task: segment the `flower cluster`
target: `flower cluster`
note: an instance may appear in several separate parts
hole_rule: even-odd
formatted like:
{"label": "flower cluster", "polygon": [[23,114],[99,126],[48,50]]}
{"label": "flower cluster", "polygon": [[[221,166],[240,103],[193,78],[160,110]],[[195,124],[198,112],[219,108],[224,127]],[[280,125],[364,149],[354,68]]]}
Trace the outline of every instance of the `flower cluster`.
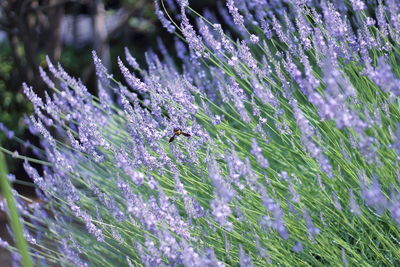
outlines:
{"label": "flower cluster", "polygon": [[[184,41],[176,39],[176,54],[171,56],[160,41],[161,55],[151,52],[146,53],[147,67],[140,67],[128,49],[117,62],[125,81],[116,81],[93,51],[93,56],[98,82],[98,96],[91,95],[85,85],[65,72],[61,66],[47,60],[49,74],[41,68],[42,77],[53,93],[41,100],[26,83],[23,90],[34,105],[35,114],[26,119],[31,131],[41,136],[42,147],[35,150],[43,165],[43,172],[37,172],[23,155],[14,155],[25,160],[24,167],[34,180],[38,193],[45,203],[38,216],[38,207],[19,205],[25,220],[26,237],[38,244],[32,252],[37,259],[64,265],[199,266],[331,265],[399,266],[400,215],[399,208],[399,137],[398,124],[400,111],[399,44],[400,34],[399,6],[397,1],[310,1],[227,0],[225,5],[218,5],[222,24],[217,21],[217,15],[208,10],[203,16],[191,9],[188,1],[155,0],[156,14],[168,32],[176,32]],[[0,129],[13,139],[13,134],[0,123]],[[9,244],[0,240],[0,247],[10,248]]]}

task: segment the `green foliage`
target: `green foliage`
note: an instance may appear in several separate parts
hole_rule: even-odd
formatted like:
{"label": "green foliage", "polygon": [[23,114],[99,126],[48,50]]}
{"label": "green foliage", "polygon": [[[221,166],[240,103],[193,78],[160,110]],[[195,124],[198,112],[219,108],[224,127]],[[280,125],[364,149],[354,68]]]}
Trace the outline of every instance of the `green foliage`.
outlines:
{"label": "green foliage", "polygon": [[[21,136],[24,130],[24,127],[21,121],[22,114],[31,112],[31,104],[27,102],[25,97],[20,89],[21,85],[14,87],[16,85],[12,83],[15,73],[14,71],[16,67],[12,60],[10,47],[8,43],[1,43],[0,46],[0,121],[16,132],[16,134]],[[5,139],[4,135],[0,135],[0,142],[4,143]]]}
{"label": "green foliage", "polygon": [[24,236],[23,226],[20,220],[20,216],[19,212],[17,208],[16,202],[13,196],[12,188],[9,181],[7,176],[8,172],[6,162],[2,151],[0,151],[0,191],[2,195],[6,200],[6,201],[10,223],[15,237],[16,247],[22,258],[21,262],[24,267],[32,267],[33,265],[31,256],[29,252],[29,248]]}

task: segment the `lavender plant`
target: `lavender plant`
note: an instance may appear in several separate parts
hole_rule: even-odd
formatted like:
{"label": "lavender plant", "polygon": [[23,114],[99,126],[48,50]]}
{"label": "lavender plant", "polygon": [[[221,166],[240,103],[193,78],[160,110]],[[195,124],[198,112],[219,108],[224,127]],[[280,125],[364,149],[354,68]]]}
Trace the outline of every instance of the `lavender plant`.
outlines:
{"label": "lavender plant", "polygon": [[[165,28],[176,36],[176,51],[172,54],[161,44],[161,56],[151,51],[146,54],[147,67],[140,67],[127,49],[125,58],[118,58],[118,64],[125,80],[118,81],[105,69],[97,55],[93,53],[99,89],[98,97],[91,95],[85,85],[48,60],[48,71],[40,70],[44,80],[53,93],[40,100],[28,85],[24,84],[24,91],[34,105],[35,114],[25,119],[31,130],[41,136],[42,148],[33,148],[44,168],[41,174],[29,162],[37,160],[18,155],[34,182],[43,204],[23,204],[19,195],[25,234],[37,263],[85,266],[261,266],[267,265],[298,266],[346,265],[359,266],[400,266],[400,225],[399,160],[400,32],[399,1],[303,1],[227,0],[216,13],[208,11],[202,15],[191,8],[188,1],[155,1],[156,12]],[[175,135],[177,128],[191,136]],[[224,26],[220,25],[216,17],[224,18]],[[115,100],[106,92],[114,92]],[[167,142],[174,135],[174,142]]]}

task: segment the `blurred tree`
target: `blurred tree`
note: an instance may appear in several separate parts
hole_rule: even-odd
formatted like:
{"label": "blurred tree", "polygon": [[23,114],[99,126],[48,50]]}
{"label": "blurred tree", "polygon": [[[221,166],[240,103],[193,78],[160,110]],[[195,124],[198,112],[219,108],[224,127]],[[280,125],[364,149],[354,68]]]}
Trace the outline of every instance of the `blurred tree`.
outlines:
{"label": "blurred tree", "polygon": [[40,60],[39,56],[43,53],[47,54],[52,60],[58,61],[61,55],[61,23],[65,10],[65,1],[61,0],[49,0],[41,5],[38,1],[26,0],[9,0],[0,2],[2,13],[2,17],[0,21],[0,28],[7,33],[8,40],[10,44],[11,52],[17,73],[16,78],[11,81],[10,88],[19,88],[22,82],[25,81],[34,86],[40,96],[44,96],[44,87],[39,74],[38,68]]}
{"label": "blurred tree", "polygon": [[92,46],[109,69],[111,64],[109,50],[109,43],[111,38],[116,35],[127,25],[130,18],[136,14],[140,14],[144,8],[151,8],[152,3],[145,0],[138,0],[122,1],[116,5],[114,0],[109,2],[118,8],[118,14],[112,17],[113,21],[110,20],[111,16],[107,19],[108,14],[106,10],[107,1],[97,0],[84,0],[80,1],[68,0],[8,0],[0,2],[0,11],[2,15],[0,18],[0,29],[6,32],[11,49],[13,60],[17,73],[9,86],[11,88],[19,88],[22,82],[25,81],[34,87],[34,89],[40,96],[44,96],[44,87],[38,69],[39,64],[43,61],[44,55],[48,55],[51,60],[55,62],[59,62],[63,47],[62,44],[63,34],[68,34],[63,29],[62,25],[65,20],[66,15],[74,17],[73,37],[77,38],[78,34],[79,24],[78,15],[84,14],[92,20],[92,29],[86,32],[91,35],[91,42]]}
{"label": "blurred tree", "polygon": [[[132,18],[140,18],[144,12],[148,15],[152,13],[152,1],[140,0],[117,1],[81,0],[0,0],[0,32],[4,32],[7,40],[0,42],[0,121],[13,130],[17,131],[17,135],[25,139],[32,139],[23,128],[23,114],[30,113],[31,107],[22,94],[21,83],[26,82],[34,87],[34,91],[43,98],[46,87],[42,81],[38,69],[39,65],[45,66],[45,55],[48,55],[53,62],[61,61],[67,71],[87,82],[95,76],[90,51],[94,49],[102,59],[106,66],[111,69],[110,52],[110,43],[117,37],[138,31],[143,33],[143,29],[129,23]],[[19,178],[24,176],[19,162],[9,160],[11,172],[15,172]],[[28,152],[13,142],[2,142],[8,149]],[[150,19],[150,26],[155,20],[154,14]],[[4,135],[0,134],[0,140],[5,141]],[[80,38],[87,41],[80,43]],[[121,46],[121,42],[116,41],[117,45]],[[94,85],[94,81],[88,83]],[[152,33],[147,31],[147,35]]]}

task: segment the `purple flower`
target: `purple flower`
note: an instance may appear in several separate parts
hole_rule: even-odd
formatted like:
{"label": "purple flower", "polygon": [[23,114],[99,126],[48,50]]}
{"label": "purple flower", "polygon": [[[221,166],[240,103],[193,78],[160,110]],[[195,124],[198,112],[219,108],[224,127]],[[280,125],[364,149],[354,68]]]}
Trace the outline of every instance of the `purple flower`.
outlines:
{"label": "purple flower", "polygon": [[140,67],[136,60],[132,55],[127,47],[125,47],[124,50],[126,59],[129,65],[136,70],[139,70],[140,68]]}
{"label": "purple flower", "polygon": [[303,211],[303,215],[305,222],[309,235],[310,240],[314,241],[316,236],[317,236],[320,231],[314,224],[307,210],[305,208]]}
{"label": "purple flower", "polygon": [[[158,18],[165,29],[170,33],[174,33],[175,31],[175,27],[171,22],[170,20],[165,17],[164,13],[160,8],[159,4],[159,0],[154,0],[155,8],[155,12]],[[131,66],[133,67],[132,64]],[[129,60],[128,61],[129,63]]]}
{"label": "purple flower", "polygon": [[309,24],[305,19],[303,16],[298,13],[297,12],[296,22],[296,26],[297,26],[300,37],[300,41],[306,51],[310,50],[312,46],[310,38],[309,38],[312,32],[312,30]]}
{"label": "purple flower", "polygon": [[382,3],[382,0],[378,0],[378,4],[379,3],[377,10],[376,8],[376,16],[378,23],[379,29],[382,35],[387,36],[388,34],[388,27],[389,25],[387,24],[385,12],[385,7]]}
{"label": "purple flower", "polygon": [[38,187],[44,191],[48,188],[45,187],[45,183],[43,179],[38,173],[36,169],[34,168],[25,160],[23,164],[23,166],[26,172],[29,176],[34,182]]}
{"label": "purple flower", "polygon": [[334,5],[329,2],[322,2],[322,4],[321,4],[324,17],[324,21],[329,33],[334,37],[338,39],[344,39],[346,35],[350,30],[348,26],[345,21],[343,21],[339,12],[335,9]]}
{"label": "purple flower", "polygon": [[237,111],[241,118],[245,123],[250,123],[251,119],[244,104],[244,100],[247,98],[243,91],[233,77],[230,80],[230,84],[227,91],[230,93],[231,97],[233,100],[234,106],[236,107]]}
{"label": "purple flower", "polygon": [[232,214],[232,210],[231,209],[227,203],[221,199],[217,198],[214,198],[211,203],[212,213],[215,217],[217,222],[226,229],[228,230],[226,231],[231,231],[233,227],[232,223],[228,221],[228,217]]}
{"label": "purple flower", "polygon": [[362,10],[366,9],[366,7],[365,3],[361,0],[350,0],[351,3],[354,11],[362,11]]}
{"label": "purple flower", "polygon": [[400,198],[398,194],[397,195],[397,196],[393,198],[392,196],[391,204],[389,206],[390,213],[393,220],[399,225],[400,225]]}
{"label": "purple flower", "polygon": [[292,251],[293,251],[297,253],[298,253],[302,251],[303,251],[303,246],[301,242],[296,242],[294,246],[293,244]]}
{"label": "purple flower", "polygon": [[45,72],[41,66],[39,66],[39,70],[42,80],[46,83],[49,88],[55,88],[55,84],[54,83],[49,77],[46,72]]}
{"label": "purple flower", "polygon": [[202,261],[201,257],[192,247],[187,244],[187,242],[183,242],[183,251],[181,255],[182,262],[184,266],[189,267],[193,266],[194,267],[201,267],[203,262]]}
{"label": "purple flower", "polygon": [[308,152],[320,165],[322,170],[330,177],[332,176],[332,168],[327,158],[322,154],[322,149],[313,142],[312,138],[315,134],[314,128],[310,125],[308,120],[304,117],[303,113],[298,106],[296,100],[291,100],[291,104],[293,108],[296,121],[300,129],[301,133],[301,140]]}
{"label": "purple flower", "polygon": [[208,46],[216,52],[219,53],[223,52],[222,51],[222,46],[221,42],[217,40],[213,34],[211,33],[209,28],[201,18],[197,18],[197,23],[199,27],[199,31]]}
{"label": "purple flower", "polygon": [[250,37],[250,42],[254,44],[258,43],[259,41],[259,37],[257,35],[251,34]]}
{"label": "purple flower", "polygon": [[55,147],[56,145],[56,141],[50,133],[45,127],[40,119],[36,120],[34,116],[32,115],[29,117],[35,130],[36,131],[40,133],[51,146]]}
{"label": "purple flower", "polygon": [[350,198],[349,202],[350,208],[350,212],[355,214],[359,216],[363,213],[361,211],[359,207],[359,206],[356,201],[354,195],[353,191],[350,188],[349,194],[349,198]]}
{"label": "purple flower", "polygon": [[234,196],[234,192],[226,182],[222,178],[219,173],[219,168],[218,164],[215,160],[211,160],[208,164],[209,171],[209,176],[214,186],[214,190],[216,194],[216,198],[211,201],[212,212],[216,219],[220,224],[228,229],[232,229],[232,223],[228,221],[228,217],[230,216],[232,212],[229,206],[229,203]]}
{"label": "purple flower", "polygon": [[294,186],[292,182],[289,181],[289,189],[291,196],[291,200],[295,203],[300,203],[300,196],[296,191]]}
{"label": "purple flower", "polygon": [[[397,155],[397,158],[400,159],[400,123],[397,123],[395,127],[395,129],[394,133],[392,132],[391,131],[391,135],[394,141],[393,144],[391,144],[390,143],[389,148],[394,149]],[[1,128],[1,123],[0,125],[0,130]]]}
{"label": "purple flower", "polygon": [[181,24],[182,32],[190,48],[194,51],[196,56],[199,57],[203,55],[205,56],[206,54],[205,47],[204,45],[201,37],[197,35],[193,27],[190,23],[189,20],[186,15],[184,8],[181,9],[182,20]]}
{"label": "purple flower", "polygon": [[25,83],[23,83],[23,87],[24,93],[29,99],[32,103],[36,112],[37,112],[44,108],[44,105],[42,99],[36,95],[37,94],[33,91],[32,87],[30,87]]}
{"label": "purple flower", "polygon": [[87,263],[80,258],[78,253],[67,243],[67,240],[63,239],[62,239],[60,247],[61,251],[65,252],[62,255],[68,259],[68,261],[72,263],[77,266],[81,266],[84,267],[89,266]]}
{"label": "purple flower", "polygon": [[235,24],[241,27],[244,27],[244,20],[243,16],[239,13],[238,9],[235,5],[235,4],[234,0],[227,0],[226,6],[227,6],[229,12],[232,16],[233,20]]}
{"label": "purple flower", "polygon": [[289,45],[291,43],[290,39],[282,29],[282,26],[278,20],[275,15],[272,15],[273,27],[273,29],[281,42],[285,43]]}
{"label": "purple flower", "polygon": [[281,207],[271,198],[270,198],[268,194],[264,188],[260,186],[258,190],[261,195],[262,200],[265,208],[266,208],[266,210],[272,213],[274,220],[271,226],[275,229],[277,230],[277,231],[284,240],[286,240],[289,238],[289,234],[286,227],[285,223],[283,219],[284,213]]}
{"label": "purple flower", "polygon": [[270,25],[265,19],[262,19],[261,22],[261,26],[265,35],[267,39],[271,39],[273,35]]}
{"label": "purple flower", "polygon": [[366,20],[366,26],[369,27],[375,26],[376,22],[373,18],[369,17],[367,17]]}
{"label": "purple flower", "polygon": [[92,217],[83,210],[78,206],[71,202],[70,207],[70,208],[74,215],[79,218],[83,220],[89,233],[95,236],[98,242],[104,242],[105,239],[101,229],[96,226],[92,221]]}
{"label": "purple flower", "polygon": [[5,134],[8,139],[12,139],[13,138],[15,134],[14,135],[14,131],[10,130],[1,122],[0,123],[0,131],[1,131]]}
{"label": "purple flower", "polygon": [[0,247],[6,249],[8,249],[10,246],[8,242],[4,240],[0,237]]}
{"label": "purple flower", "polygon": [[250,256],[246,255],[245,251],[243,249],[242,245],[239,245],[239,263],[240,267],[253,267],[253,264]]}
{"label": "purple flower", "polygon": [[180,8],[183,8],[189,5],[189,0],[177,0],[178,4],[182,7]]}
{"label": "purple flower", "polygon": [[96,73],[96,75],[102,83],[103,85],[108,87],[110,83],[109,80],[112,76],[107,73],[107,69],[106,68],[103,64],[101,60],[97,55],[96,51],[93,50],[92,53],[93,60],[95,65]]}
{"label": "purple flower", "polygon": [[261,77],[265,76],[261,70],[258,66],[257,62],[253,56],[250,50],[245,41],[243,41],[238,44],[238,56],[239,58],[242,62],[244,64],[252,70],[253,72],[254,73]]}
{"label": "purple flower", "polygon": [[262,150],[258,145],[256,139],[253,138],[252,141],[252,147],[251,152],[256,159],[258,163],[259,163],[262,168],[268,168],[269,164],[267,159],[263,156],[262,151]]}
{"label": "purple flower", "polygon": [[377,178],[373,177],[372,183],[369,187],[363,182],[365,181],[360,180],[361,191],[362,193],[362,197],[367,205],[374,208],[380,214],[382,214],[384,210],[387,206],[388,205],[388,201],[387,199],[382,192],[382,190],[379,182]]}
{"label": "purple flower", "polygon": [[134,76],[125,66],[120,59],[119,57],[118,60],[118,64],[122,74],[129,85],[132,89],[137,90],[140,92],[147,92],[148,90],[148,89],[145,83],[144,83],[139,79]]}
{"label": "purple flower", "polygon": [[378,63],[374,71],[369,72],[368,75],[383,91],[392,93],[396,96],[400,96],[400,79],[397,79],[394,74],[392,70],[390,65],[386,62],[384,57],[380,57],[378,60]]}
{"label": "purple flower", "polygon": [[342,206],[341,205],[339,199],[335,193],[332,193],[333,203],[336,210],[340,211],[342,210]]}
{"label": "purple flower", "polygon": [[145,241],[144,245],[146,249],[147,253],[144,250],[142,246],[139,242],[136,245],[138,251],[141,259],[143,263],[144,263],[146,267],[157,266],[164,266],[162,260],[162,253],[158,247],[157,248],[158,244],[154,241],[146,234],[145,237]]}

